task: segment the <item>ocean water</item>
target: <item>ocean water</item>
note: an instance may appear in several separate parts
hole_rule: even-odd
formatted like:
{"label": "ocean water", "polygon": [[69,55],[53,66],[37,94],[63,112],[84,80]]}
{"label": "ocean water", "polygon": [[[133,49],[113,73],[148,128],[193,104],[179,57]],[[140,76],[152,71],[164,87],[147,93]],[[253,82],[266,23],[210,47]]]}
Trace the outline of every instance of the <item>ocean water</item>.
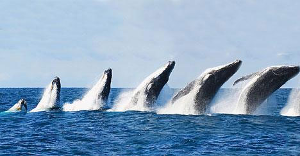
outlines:
{"label": "ocean water", "polygon": [[[291,117],[281,116],[279,112],[287,102],[291,89],[281,89],[275,92],[267,101],[262,108],[266,114],[258,115],[209,114],[207,115],[187,115],[157,114],[154,112],[146,112],[130,111],[124,112],[90,111],[66,112],[61,111],[26,113],[22,112],[16,113],[6,113],[4,112],[16,103],[20,98],[24,98],[28,103],[28,110],[32,110],[38,103],[43,93],[43,89],[39,88],[30,88],[8,89],[2,88],[0,92],[0,155],[18,154],[25,155],[31,154],[40,155],[201,155],[300,155],[300,117]],[[81,98],[87,90],[83,88],[62,88],[61,95],[61,99],[62,103],[71,102],[76,99]],[[126,89],[122,89],[112,88],[107,108],[111,108],[118,95]],[[229,89],[221,89],[220,94],[226,93]],[[162,98],[158,102],[163,101],[166,99]]]}

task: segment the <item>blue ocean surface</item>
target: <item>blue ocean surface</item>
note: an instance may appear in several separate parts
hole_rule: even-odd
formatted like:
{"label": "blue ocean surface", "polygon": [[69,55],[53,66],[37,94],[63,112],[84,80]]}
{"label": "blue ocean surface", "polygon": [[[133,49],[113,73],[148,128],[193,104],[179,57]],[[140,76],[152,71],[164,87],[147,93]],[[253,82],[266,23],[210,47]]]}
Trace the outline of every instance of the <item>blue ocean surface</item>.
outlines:
{"label": "blue ocean surface", "polygon": [[[119,112],[97,111],[89,111],[67,112],[59,111],[28,113],[21,112],[17,113],[8,113],[4,112],[12,106],[21,98],[26,99],[29,111],[37,105],[43,94],[43,89],[39,88],[23,88],[13,89],[4,88],[0,90],[0,154],[3,155],[19,154],[24,155],[32,154],[37,155],[202,155],[300,155],[300,117],[286,117],[278,114],[287,102],[291,89],[281,89],[277,91],[270,97],[271,105],[266,107],[270,113],[266,115],[243,115],[221,114],[199,115],[171,115],[157,114],[154,112],[141,112],[135,111]],[[70,102],[83,96],[87,89],[83,88],[62,88],[61,95],[61,103]],[[107,107],[111,107],[119,94],[126,89],[112,88],[109,99],[109,103]],[[220,93],[225,92],[230,89],[221,89]]]}

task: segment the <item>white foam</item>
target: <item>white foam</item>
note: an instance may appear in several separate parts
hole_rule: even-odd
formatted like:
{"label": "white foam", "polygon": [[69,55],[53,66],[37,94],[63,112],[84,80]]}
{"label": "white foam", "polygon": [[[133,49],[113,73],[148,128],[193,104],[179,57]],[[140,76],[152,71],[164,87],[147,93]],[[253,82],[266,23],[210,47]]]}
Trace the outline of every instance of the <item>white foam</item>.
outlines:
{"label": "white foam", "polygon": [[221,93],[223,94],[218,93],[213,101],[209,111],[211,113],[230,114],[245,114],[245,105],[241,104],[239,104],[239,98],[236,97],[239,97],[242,91],[242,88],[233,88],[227,91]]}
{"label": "white foam", "polygon": [[42,99],[40,101],[36,107],[32,110],[29,112],[33,112],[46,111],[54,107],[56,103],[57,95],[58,97],[57,93],[57,89],[58,89],[56,85],[52,85],[52,82],[51,82],[44,91]]}
{"label": "white foam", "polygon": [[100,97],[97,96],[104,90],[105,84],[107,80],[107,74],[103,74],[103,75],[93,87],[86,93],[82,99],[78,99],[76,100],[72,103],[65,103],[63,107],[63,111],[71,111],[90,110],[98,110],[102,108],[104,104],[104,100],[103,102]]}
{"label": "white foam", "polygon": [[168,103],[170,99],[171,99],[174,94],[174,89],[171,89],[168,84],[166,84],[161,91],[157,99],[156,106],[157,107],[161,107]]}
{"label": "white foam", "polygon": [[284,116],[300,116],[300,89],[293,89],[290,94],[287,105],[281,110],[280,114]]}
{"label": "white foam", "polygon": [[197,93],[197,89],[195,86],[192,91],[188,94],[180,98],[173,103],[170,101],[166,106],[159,108],[158,107],[157,113],[160,114],[174,114],[191,115],[198,115],[197,111],[196,111],[194,106],[195,104],[194,100],[195,96]]}
{"label": "white foam", "polygon": [[252,77],[251,77],[247,80],[240,82],[234,87],[235,88],[224,95],[226,96],[224,96],[215,102],[211,108],[211,112],[214,113],[234,114],[247,114],[246,109],[246,101],[247,97],[246,96],[249,89],[253,87],[254,84],[263,72],[265,72],[272,68],[267,68]]}

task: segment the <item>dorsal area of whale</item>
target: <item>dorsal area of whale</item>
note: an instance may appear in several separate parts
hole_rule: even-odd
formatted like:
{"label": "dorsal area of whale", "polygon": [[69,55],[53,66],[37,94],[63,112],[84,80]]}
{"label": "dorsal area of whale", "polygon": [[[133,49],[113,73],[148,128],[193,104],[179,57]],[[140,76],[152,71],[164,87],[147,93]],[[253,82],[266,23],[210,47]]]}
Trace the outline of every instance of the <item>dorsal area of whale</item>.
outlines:
{"label": "dorsal area of whale", "polygon": [[238,104],[243,106],[244,108],[244,114],[253,114],[256,110],[269,96],[283,85],[289,80],[295,76],[299,73],[299,66],[289,66],[284,65],[280,66],[274,66],[268,67],[263,70],[259,72],[245,76],[239,79],[234,82],[234,85],[238,83],[243,81],[248,80],[248,81],[243,88],[238,101]]}
{"label": "dorsal area of whale", "polygon": [[105,70],[102,76],[98,81],[85,95],[82,99],[75,100],[73,103],[68,103],[64,104],[63,109],[65,111],[71,111],[90,110],[101,110],[107,102],[109,95],[111,87],[112,73],[112,69],[108,68],[110,69]]}
{"label": "dorsal area of whale", "polygon": [[156,101],[162,89],[169,79],[169,77],[175,65],[175,61],[169,61],[168,63],[147,77],[134,91],[132,95],[133,95],[130,102],[131,104],[135,105],[139,104],[144,106],[148,108],[151,108]]}
{"label": "dorsal area of whale", "polygon": [[206,70],[195,80],[191,82],[185,87],[178,92],[171,100],[171,105],[173,105],[179,102],[180,103],[184,102],[186,106],[187,105],[192,107],[193,113],[191,114],[202,114],[206,112],[208,106],[220,88],[230,77],[236,73],[240,66],[241,66],[242,62],[241,60],[237,60],[228,64],[212,68],[210,68]]}
{"label": "dorsal area of whale", "polygon": [[20,99],[16,104],[6,111],[7,112],[18,112],[24,110],[26,113],[27,111],[27,103],[24,99]]}
{"label": "dorsal area of whale", "polygon": [[60,96],[61,86],[60,79],[59,77],[55,77],[47,87],[44,91],[42,98],[36,107],[32,110],[30,112],[48,111],[51,110],[56,109],[59,107],[60,101]]}

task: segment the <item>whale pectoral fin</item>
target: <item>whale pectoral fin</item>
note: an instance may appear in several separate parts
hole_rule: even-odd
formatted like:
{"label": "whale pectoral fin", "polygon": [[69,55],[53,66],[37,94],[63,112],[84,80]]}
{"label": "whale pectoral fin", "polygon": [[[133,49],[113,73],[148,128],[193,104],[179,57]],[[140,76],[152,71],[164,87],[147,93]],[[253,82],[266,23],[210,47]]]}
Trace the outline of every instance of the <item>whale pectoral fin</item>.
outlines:
{"label": "whale pectoral fin", "polygon": [[172,100],[172,104],[173,103],[178,99],[188,94],[189,92],[190,94],[190,92],[193,88],[196,82],[196,80],[195,80],[191,82],[186,86],[186,87],[182,89],[178,92],[176,94],[172,99],[171,102]]}
{"label": "whale pectoral fin", "polygon": [[258,72],[248,75],[242,77],[236,80],[233,84],[233,86],[234,86],[240,82],[248,80],[252,78],[258,74],[260,73]]}

